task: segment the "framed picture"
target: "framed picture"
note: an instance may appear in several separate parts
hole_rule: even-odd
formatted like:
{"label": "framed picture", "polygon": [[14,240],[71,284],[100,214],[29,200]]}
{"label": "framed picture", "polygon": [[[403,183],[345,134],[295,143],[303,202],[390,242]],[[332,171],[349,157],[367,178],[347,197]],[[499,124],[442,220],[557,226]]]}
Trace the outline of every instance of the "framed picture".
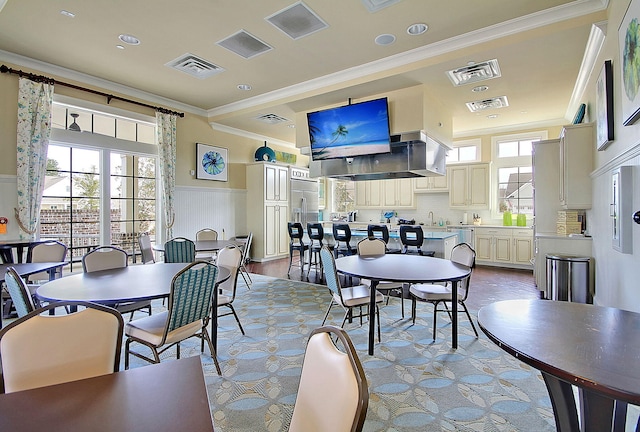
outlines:
{"label": "framed picture", "polygon": [[640,0],[632,0],[627,10],[619,28],[618,33],[621,65],[620,68],[622,88],[621,96],[622,102],[622,112],[623,124],[626,126],[634,124],[640,116],[640,57],[636,55],[636,48],[640,43]]}
{"label": "framed picture", "polygon": [[611,60],[606,60],[596,83],[596,139],[597,150],[604,150],[607,146],[614,138],[613,107],[613,88],[612,65]]}
{"label": "framed picture", "polygon": [[201,179],[223,181],[228,181],[228,149],[200,143],[196,143],[196,178]]}

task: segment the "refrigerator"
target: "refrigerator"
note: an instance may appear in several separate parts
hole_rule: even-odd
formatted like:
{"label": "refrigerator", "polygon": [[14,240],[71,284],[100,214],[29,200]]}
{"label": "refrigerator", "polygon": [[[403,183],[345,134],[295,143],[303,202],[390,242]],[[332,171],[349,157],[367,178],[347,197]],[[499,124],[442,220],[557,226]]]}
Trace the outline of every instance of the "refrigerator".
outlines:
{"label": "refrigerator", "polygon": [[310,178],[308,170],[295,167],[290,167],[290,186],[289,190],[291,215],[290,220],[294,222],[300,222],[306,230],[307,223],[318,222],[319,206],[319,199],[318,195],[319,185],[318,180],[314,178]]}

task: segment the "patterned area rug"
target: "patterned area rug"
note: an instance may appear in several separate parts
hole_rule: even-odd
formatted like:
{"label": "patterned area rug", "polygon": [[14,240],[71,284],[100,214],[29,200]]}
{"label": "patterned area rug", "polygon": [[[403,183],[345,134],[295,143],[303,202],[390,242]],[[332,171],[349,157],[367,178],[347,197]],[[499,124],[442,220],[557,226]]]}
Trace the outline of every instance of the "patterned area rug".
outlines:
{"label": "patterned area rug", "polygon": [[[393,298],[381,308],[382,343],[376,343],[374,357],[367,354],[367,322],[361,328],[357,322],[345,325],[366,371],[371,396],[364,431],[555,431],[553,413],[544,382],[538,372],[505,353],[482,334],[477,340],[465,316],[460,315],[458,350],[450,349],[451,327],[447,314],[439,314],[437,340],[432,340],[432,305],[419,303],[417,325],[410,325],[410,300],[405,303],[407,318],[402,320],[399,299]],[[217,375],[207,350],[201,357],[216,431],[286,431],[292,415],[307,338],[310,331],[320,325],[330,299],[326,286],[253,275],[254,283],[249,291],[240,279],[235,306],[247,335],[242,336],[232,315],[219,319],[218,357],[223,371],[222,378]],[[182,356],[199,355],[199,342],[194,339],[182,345]],[[343,310],[335,305],[327,323],[339,325],[343,316]],[[131,367],[142,366],[141,362],[134,359]],[[162,357],[175,357],[175,352],[170,351]],[[162,308],[161,302],[153,302],[158,311]]]}

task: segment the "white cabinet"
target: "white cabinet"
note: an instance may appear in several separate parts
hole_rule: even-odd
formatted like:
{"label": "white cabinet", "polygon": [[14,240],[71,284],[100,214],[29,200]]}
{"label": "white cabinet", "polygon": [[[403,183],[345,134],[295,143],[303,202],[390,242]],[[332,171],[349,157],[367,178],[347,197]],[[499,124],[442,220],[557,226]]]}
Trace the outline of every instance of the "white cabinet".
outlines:
{"label": "white cabinet", "polygon": [[289,180],[288,167],[271,163],[261,163],[248,164],[246,170],[247,198],[247,229],[253,233],[253,238],[251,254],[252,259],[263,261],[288,255],[288,248],[289,240],[287,228],[287,223],[289,219]]}
{"label": "white cabinet", "polygon": [[485,209],[489,208],[490,168],[489,163],[476,163],[478,164],[458,165],[451,166],[447,168],[447,175],[449,178],[449,198],[450,208],[467,209]]}
{"label": "white cabinet", "polygon": [[388,208],[410,208],[414,206],[414,197],[412,179],[408,178],[404,179],[382,180],[383,186],[382,190],[383,194],[383,207]]}
{"label": "white cabinet", "polygon": [[356,208],[361,209],[369,208],[384,209],[413,208],[415,207],[412,179],[393,179],[391,180],[380,180],[358,181],[355,184],[356,195],[355,202]]}
{"label": "white cabinet", "polygon": [[532,264],[533,250],[533,234],[531,229],[501,228],[475,228],[475,239],[476,261],[480,263],[501,266],[523,268],[521,267],[531,268]]}
{"label": "white cabinet", "polygon": [[425,177],[418,177],[414,179],[414,189],[415,193],[423,193],[446,192],[449,190],[448,181],[448,177],[445,175],[441,176]]}
{"label": "white cabinet", "polygon": [[592,205],[592,181],[589,175],[593,169],[593,154],[594,140],[592,123],[586,124],[570,125],[563,128],[560,138],[560,167],[562,171],[560,177],[560,204],[567,209],[590,209]]}

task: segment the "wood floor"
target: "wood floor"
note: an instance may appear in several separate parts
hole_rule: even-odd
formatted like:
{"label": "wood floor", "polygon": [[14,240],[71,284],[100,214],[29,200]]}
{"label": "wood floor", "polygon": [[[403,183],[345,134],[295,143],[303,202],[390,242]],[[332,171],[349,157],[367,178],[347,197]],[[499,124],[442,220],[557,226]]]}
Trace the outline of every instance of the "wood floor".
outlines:
{"label": "wood floor", "polygon": [[[499,300],[518,299],[539,299],[539,292],[536,287],[532,271],[485,266],[476,266],[473,270],[471,280],[469,296],[466,303],[469,308],[476,310],[485,305]],[[252,262],[247,266],[249,272],[286,279],[289,259],[285,258],[262,263]],[[290,278],[296,280],[302,280],[314,283],[321,283],[312,267],[308,280],[305,270],[305,276],[301,279],[300,268],[292,267]]]}

